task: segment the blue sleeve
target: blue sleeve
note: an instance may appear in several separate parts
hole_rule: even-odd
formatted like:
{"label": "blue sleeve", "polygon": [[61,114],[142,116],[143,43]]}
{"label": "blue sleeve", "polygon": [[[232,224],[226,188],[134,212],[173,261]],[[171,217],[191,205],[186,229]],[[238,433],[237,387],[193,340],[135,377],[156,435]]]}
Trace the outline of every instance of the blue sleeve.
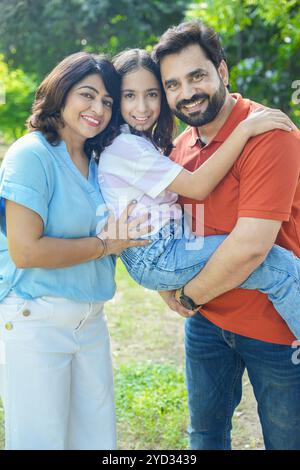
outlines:
{"label": "blue sleeve", "polygon": [[38,142],[24,142],[22,138],[11,147],[6,155],[1,167],[0,174],[0,191],[1,227],[3,230],[3,216],[5,219],[4,203],[4,199],[8,199],[24,206],[36,212],[42,219],[45,227],[47,222],[49,195],[49,187],[47,177],[47,154],[42,144]]}

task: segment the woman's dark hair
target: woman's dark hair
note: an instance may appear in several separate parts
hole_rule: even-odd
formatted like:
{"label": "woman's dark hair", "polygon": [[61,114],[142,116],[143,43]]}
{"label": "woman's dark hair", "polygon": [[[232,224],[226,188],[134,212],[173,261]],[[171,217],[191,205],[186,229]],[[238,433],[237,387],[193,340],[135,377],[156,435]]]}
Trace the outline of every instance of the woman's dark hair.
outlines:
{"label": "woman's dark hair", "polygon": [[158,65],[164,57],[171,54],[180,52],[183,49],[193,44],[198,44],[204,51],[208,59],[218,68],[222,60],[226,61],[225,54],[220,42],[219,36],[213,29],[198,21],[194,20],[193,21],[185,22],[170,28],[162,35],[158,43],[154,48],[152,54],[152,58]]}
{"label": "woman's dark hair", "polygon": [[43,134],[52,145],[56,145],[60,142],[59,127],[64,125],[61,115],[61,111],[65,105],[67,96],[71,88],[85,77],[91,74],[98,74],[101,78],[107,91],[113,100],[112,117],[106,129],[94,137],[86,140],[84,147],[84,151],[90,157],[92,154],[97,160],[105,147],[110,144],[115,136],[119,134],[118,118],[118,114],[120,90],[120,78],[111,62],[103,55],[96,55],[83,52],[78,52],[67,57],[58,64],[49,74],[38,87],[32,109],[32,113],[27,122],[27,127],[30,132],[38,130]]}
{"label": "woman's dark hair", "polygon": [[[144,68],[153,74],[158,81],[161,89],[161,111],[157,122],[150,137],[155,145],[166,155],[169,155],[173,147],[172,141],[175,125],[171,110],[168,105],[162,84],[159,66],[152,60],[151,56],[147,51],[140,49],[130,49],[122,52],[113,58],[113,63],[116,70],[119,74],[121,78],[128,73],[132,72],[140,68]],[[122,123],[124,123],[124,119],[120,118]]]}

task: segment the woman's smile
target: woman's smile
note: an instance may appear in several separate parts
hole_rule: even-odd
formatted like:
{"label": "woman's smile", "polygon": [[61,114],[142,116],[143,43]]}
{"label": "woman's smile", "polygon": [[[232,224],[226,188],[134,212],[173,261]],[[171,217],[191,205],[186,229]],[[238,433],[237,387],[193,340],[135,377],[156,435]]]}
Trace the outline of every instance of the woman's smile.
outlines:
{"label": "woman's smile", "polygon": [[60,131],[61,136],[65,141],[74,143],[76,141],[81,142],[88,138],[93,138],[107,127],[111,118],[112,112],[113,100],[107,90],[101,77],[97,74],[90,74],[74,86],[70,91],[67,97],[66,103],[62,114],[64,126]]}
{"label": "woman's smile", "polygon": [[95,119],[97,118],[91,116],[87,114],[81,114],[81,118],[85,121],[87,125],[94,127],[97,127],[101,125],[102,121],[103,120]]}

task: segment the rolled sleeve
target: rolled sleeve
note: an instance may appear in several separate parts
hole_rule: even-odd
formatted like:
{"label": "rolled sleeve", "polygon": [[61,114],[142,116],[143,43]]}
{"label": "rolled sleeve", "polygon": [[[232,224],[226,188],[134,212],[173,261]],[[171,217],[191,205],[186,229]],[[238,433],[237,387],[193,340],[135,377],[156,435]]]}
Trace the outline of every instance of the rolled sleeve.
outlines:
{"label": "rolled sleeve", "polygon": [[[17,144],[12,146],[5,157],[1,168],[0,177],[0,198],[10,200],[26,207],[37,213],[42,219],[45,227],[47,221],[49,197],[49,190],[45,162],[42,161],[43,157],[43,148],[41,148],[41,154],[36,152],[38,149],[31,148],[27,144],[23,147],[19,141]],[[1,214],[2,218],[5,214]]]}
{"label": "rolled sleeve", "polygon": [[182,167],[174,163],[170,160],[168,161],[174,164],[173,165],[167,168],[166,167],[164,172],[159,171],[155,171],[154,174],[153,180],[155,180],[155,175],[157,175],[157,184],[155,184],[147,190],[147,194],[154,199],[172,183],[183,169]]}
{"label": "rolled sleeve", "polygon": [[2,198],[15,202],[24,206],[32,210],[38,214],[42,219],[45,227],[47,222],[48,206],[44,196],[39,193],[34,189],[27,187],[19,185],[15,183],[6,182],[4,187],[0,193]]}
{"label": "rolled sleeve", "polygon": [[183,169],[181,166],[174,162],[168,157],[161,154],[153,147],[152,149],[148,149],[141,153],[136,163],[134,170],[134,180],[131,180],[134,187],[138,189],[154,199],[170,185]]}

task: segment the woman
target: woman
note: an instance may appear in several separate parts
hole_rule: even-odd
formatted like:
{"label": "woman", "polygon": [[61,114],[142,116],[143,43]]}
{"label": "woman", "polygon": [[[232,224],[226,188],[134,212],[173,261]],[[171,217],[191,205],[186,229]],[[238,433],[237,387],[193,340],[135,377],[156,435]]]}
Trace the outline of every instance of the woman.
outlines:
{"label": "woman", "polygon": [[[212,254],[225,239],[225,235],[210,236],[206,238],[193,236],[183,230],[181,209],[176,203],[178,194],[194,199],[204,200],[220,182],[238,158],[249,138],[274,129],[289,131],[295,127],[288,117],[280,111],[267,109],[252,113],[244,120],[237,125],[228,138],[207,161],[192,173],[172,161],[161,153],[170,150],[172,134],[172,122],[160,81],[159,69],[146,51],[135,49],[125,51],[114,58],[114,64],[121,77],[121,113],[123,121],[122,131],[102,153],[99,162],[99,179],[105,201],[118,217],[129,199],[135,198],[138,202],[135,214],[142,208],[151,210],[152,222],[154,229],[150,235],[152,243],[148,248],[135,247],[126,249],[120,256],[131,276],[140,284],[147,288],[161,291],[180,289],[177,294],[177,300],[187,308],[196,310],[201,306],[185,295],[183,286],[198,274]],[[240,287],[247,289],[257,289],[267,294],[274,306],[281,315],[297,338],[300,338],[300,323],[298,314],[300,307],[300,260],[287,250],[278,246],[274,246],[263,263],[249,277]]]}
{"label": "woman", "polygon": [[[135,240],[137,226],[146,220],[147,216],[128,222],[132,207],[122,213],[122,238],[118,236],[119,223],[110,222],[104,233],[103,229],[107,219],[105,206],[97,181],[97,167],[93,156],[113,136],[114,122],[113,114],[118,105],[119,80],[112,64],[106,58],[85,53],[78,53],[68,57],[56,66],[39,87],[28,126],[30,132],[12,145],[3,162],[0,174],[0,194],[1,198],[0,307],[1,335],[5,350],[4,394],[6,449],[113,449],[116,445],[112,368],[108,332],[102,305],[114,295],[115,255],[127,247],[142,246],[149,242]],[[116,228],[116,239],[107,239],[106,234]]]}

